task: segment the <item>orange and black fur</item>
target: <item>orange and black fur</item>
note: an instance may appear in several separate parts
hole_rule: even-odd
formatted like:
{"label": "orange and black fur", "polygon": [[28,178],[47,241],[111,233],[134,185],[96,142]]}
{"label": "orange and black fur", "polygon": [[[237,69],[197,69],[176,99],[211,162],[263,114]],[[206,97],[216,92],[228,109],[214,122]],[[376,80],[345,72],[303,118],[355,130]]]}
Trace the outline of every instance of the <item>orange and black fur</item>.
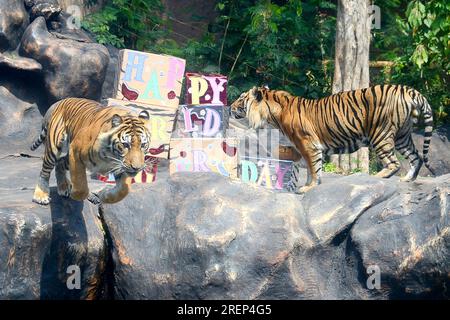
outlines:
{"label": "orange and black fur", "polygon": [[[87,198],[93,202],[114,203],[123,199],[129,192],[132,177],[144,168],[146,164],[144,158],[150,142],[150,134],[147,128],[149,117],[148,111],[143,111],[137,116],[129,110],[119,107],[106,107],[95,101],[78,98],[70,98],[59,101],[51,106],[44,117],[41,134],[31,147],[32,151],[45,141],[45,151],[39,181],[34,192],[33,201],[40,204],[46,205],[50,203],[49,190],[49,180],[51,171],[55,168],[58,195],[69,197],[75,200],[83,200]],[[106,175],[112,173],[116,179],[116,185],[111,188],[106,188],[95,194],[89,193],[86,173],[87,169],[94,173]],[[70,178],[66,172],[70,171]]]}
{"label": "orange and black fur", "polygon": [[[297,192],[301,193],[320,183],[320,176],[322,168],[322,153],[352,153],[365,144],[373,148],[384,167],[377,175],[386,178],[395,174],[400,169],[400,164],[394,152],[396,150],[409,159],[411,168],[403,180],[410,181],[415,179],[423,162],[432,173],[428,158],[429,145],[431,140],[433,119],[431,108],[426,99],[417,90],[399,85],[378,85],[363,89],[339,93],[325,98],[315,100],[294,96],[285,91],[271,90],[264,88],[254,88],[242,94],[231,106],[233,115],[237,118],[247,117],[251,126],[256,129],[270,124],[282,131],[290,140],[306,162],[308,171],[308,178],[305,186],[298,188],[297,181],[293,181]],[[425,129],[422,161],[413,143],[411,135],[413,124],[417,123],[420,113],[424,118]],[[294,169],[292,179],[297,179]],[[298,169],[298,162],[294,167]]]}

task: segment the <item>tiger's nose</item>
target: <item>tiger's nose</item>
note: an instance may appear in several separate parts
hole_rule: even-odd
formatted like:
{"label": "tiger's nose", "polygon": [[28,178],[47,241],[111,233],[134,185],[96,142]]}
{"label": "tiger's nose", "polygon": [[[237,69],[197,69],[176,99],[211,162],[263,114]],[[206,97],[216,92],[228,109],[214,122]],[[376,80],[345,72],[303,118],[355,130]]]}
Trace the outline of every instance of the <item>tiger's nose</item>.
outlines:
{"label": "tiger's nose", "polygon": [[132,163],[131,168],[132,170],[136,172],[140,171],[144,168],[141,166],[133,165]]}

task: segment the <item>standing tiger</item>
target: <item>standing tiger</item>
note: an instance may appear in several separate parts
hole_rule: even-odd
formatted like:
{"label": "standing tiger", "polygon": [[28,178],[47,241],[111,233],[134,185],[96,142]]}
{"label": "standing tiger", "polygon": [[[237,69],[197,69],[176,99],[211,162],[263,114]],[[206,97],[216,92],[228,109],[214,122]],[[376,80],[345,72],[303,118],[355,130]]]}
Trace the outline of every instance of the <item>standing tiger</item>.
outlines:
{"label": "standing tiger", "polygon": [[[270,124],[279,129],[287,136],[307,163],[307,181],[305,186],[298,188],[294,169],[299,167],[299,163],[295,163],[292,177],[297,192],[302,193],[319,184],[322,167],[322,153],[354,152],[367,143],[373,148],[384,167],[376,176],[387,178],[395,174],[400,169],[400,164],[394,152],[396,150],[409,159],[411,168],[402,180],[411,181],[415,179],[423,163],[434,174],[429,164],[428,155],[432,132],[433,117],[431,108],[424,96],[414,89],[399,85],[377,85],[369,88],[339,93],[317,100],[294,96],[285,91],[256,87],[242,94],[230,107],[235,118],[247,117],[251,126],[255,129]],[[420,113],[424,118],[425,130],[423,148],[423,161],[418,154],[411,138],[412,125],[417,123]]]}
{"label": "standing tiger", "polygon": [[[141,111],[137,117],[129,110],[115,106],[106,107],[95,101],[78,98],[70,98],[59,101],[51,106],[44,117],[41,134],[31,147],[32,151],[45,141],[45,149],[42,168],[37,186],[34,191],[33,202],[45,205],[50,203],[49,190],[49,180],[51,171],[55,167],[58,194],[79,201],[89,198],[92,202],[114,203],[120,201],[128,194],[132,178],[145,167],[145,153],[149,146],[150,134],[147,128],[150,114],[146,111]],[[116,180],[116,185],[112,188],[105,188],[97,194],[90,194],[87,181],[86,168],[95,173],[106,175],[112,173]],[[70,178],[66,174],[70,171]]]}

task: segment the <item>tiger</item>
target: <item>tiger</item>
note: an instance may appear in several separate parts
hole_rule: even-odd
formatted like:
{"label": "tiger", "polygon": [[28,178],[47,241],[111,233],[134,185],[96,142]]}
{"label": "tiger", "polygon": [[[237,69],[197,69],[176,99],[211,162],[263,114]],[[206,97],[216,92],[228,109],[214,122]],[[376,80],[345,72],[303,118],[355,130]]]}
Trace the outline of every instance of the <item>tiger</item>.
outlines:
{"label": "tiger", "polygon": [[[319,99],[308,99],[294,95],[282,90],[273,90],[263,87],[255,87],[244,93],[231,104],[231,113],[235,119],[247,118],[251,126],[255,129],[270,125],[280,130],[292,143],[306,163],[307,171],[307,180],[304,186],[299,186],[298,177],[300,161],[294,163],[289,187],[298,193],[304,193],[321,183],[322,162],[323,154],[353,153],[365,144],[372,148],[383,165],[383,169],[375,175],[384,178],[389,178],[400,170],[400,163],[394,152],[396,150],[410,161],[410,169],[401,181],[414,181],[423,163],[434,176],[434,172],[430,165],[428,156],[433,127],[433,116],[431,107],[425,97],[414,89],[401,85],[376,85],[367,88],[343,92]],[[418,154],[412,139],[412,125],[418,123],[419,115],[423,116],[425,126],[422,159]]]}
{"label": "tiger", "polygon": [[[132,178],[146,166],[145,154],[149,147],[151,136],[148,128],[150,117],[148,111],[144,110],[137,115],[130,110],[117,106],[104,106],[96,101],[80,98],[66,98],[55,103],[48,109],[43,120],[41,133],[31,146],[31,151],[36,150],[45,140],[45,149],[42,166],[38,182],[35,188],[32,201],[42,205],[48,205],[51,200],[49,194],[49,181],[51,172],[55,167],[55,173],[57,184],[57,193],[63,197],[68,197],[78,201],[86,199],[96,204],[103,203],[115,203],[123,199],[129,192]],[[86,170],[94,174],[107,175],[112,173],[117,183],[114,187],[105,188],[96,193],[89,193]]]}

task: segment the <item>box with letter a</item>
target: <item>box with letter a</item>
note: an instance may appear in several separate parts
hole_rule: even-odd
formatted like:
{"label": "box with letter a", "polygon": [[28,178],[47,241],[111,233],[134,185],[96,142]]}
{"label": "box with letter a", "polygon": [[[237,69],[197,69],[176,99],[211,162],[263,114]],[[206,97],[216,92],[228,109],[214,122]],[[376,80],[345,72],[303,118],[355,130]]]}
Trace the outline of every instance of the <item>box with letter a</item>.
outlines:
{"label": "box with letter a", "polygon": [[124,100],[161,106],[171,107],[175,109],[178,107],[185,67],[185,60],[176,57],[142,52],[126,49],[119,52],[119,72],[116,73],[115,86],[115,98],[119,100]]}
{"label": "box with letter a", "polygon": [[278,190],[286,189],[287,184],[290,179],[292,168],[292,161],[283,160],[266,158],[260,158],[242,157],[240,160],[240,176],[242,181],[248,183],[255,184],[259,186],[263,186],[269,189]]}

